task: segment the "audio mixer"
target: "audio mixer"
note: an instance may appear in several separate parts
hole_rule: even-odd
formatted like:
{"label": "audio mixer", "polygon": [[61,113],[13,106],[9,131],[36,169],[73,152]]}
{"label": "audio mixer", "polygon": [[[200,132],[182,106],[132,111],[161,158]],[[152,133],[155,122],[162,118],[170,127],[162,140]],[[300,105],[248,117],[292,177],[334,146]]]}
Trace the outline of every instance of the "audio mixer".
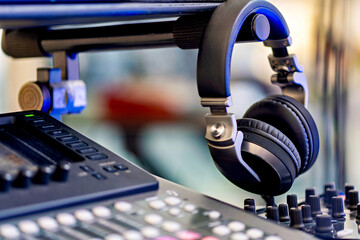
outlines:
{"label": "audio mixer", "polygon": [[83,240],[87,239],[124,240],[154,239],[159,240],[170,240],[177,239],[184,240],[201,239],[205,240],[228,239],[264,239],[268,240],[293,239],[316,239],[313,235],[286,227],[219,201],[187,189],[163,179],[151,175],[44,113],[36,111],[28,111],[0,115],[0,239]]}

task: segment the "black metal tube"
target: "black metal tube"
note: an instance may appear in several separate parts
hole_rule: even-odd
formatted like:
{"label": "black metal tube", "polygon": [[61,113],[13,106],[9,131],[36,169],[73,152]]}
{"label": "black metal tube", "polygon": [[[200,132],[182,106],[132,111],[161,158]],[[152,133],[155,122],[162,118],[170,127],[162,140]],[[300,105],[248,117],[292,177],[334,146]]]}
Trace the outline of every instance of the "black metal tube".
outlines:
{"label": "black metal tube", "polygon": [[[134,49],[169,47],[179,47],[185,49],[194,49],[199,48],[204,30],[212,13],[197,14],[199,15],[181,17],[176,21],[163,21],[144,23],[127,24],[112,26],[84,28],[55,30],[41,29],[8,30],[4,31],[2,43],[2,47],[5,53],[16,58],[48,56],[55,52],[61,51],[70,52],[81,52],[111,50]],[[252,32],[250,25],[252,21],[246,21],[236,41],[258,41],[255,36],[258,34]]]}

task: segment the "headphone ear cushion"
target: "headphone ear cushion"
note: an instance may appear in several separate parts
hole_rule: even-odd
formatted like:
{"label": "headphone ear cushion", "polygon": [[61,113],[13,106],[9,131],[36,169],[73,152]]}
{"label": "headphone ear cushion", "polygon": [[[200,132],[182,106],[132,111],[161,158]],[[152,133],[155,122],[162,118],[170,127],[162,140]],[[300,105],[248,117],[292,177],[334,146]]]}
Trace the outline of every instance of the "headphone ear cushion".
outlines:
{"label": "headphone ear cushion", "polygon": [[264,122],[254,119],[245,118],[237,120],[238,130],[246,133],[250,129],[255,130],[263,136],[274,141],[274,139],[278,141],[277,143],[285,150],[292,159],[292,163],[284,162],[288,169],[291,164],[295,165],[296,173],[294,177],[295,178],[300,169],[301,165],[301,159],[299,154],[295,146],[287,136],[280,131],[274,127]]}
{"label": "headphone ear cushion", "polygon": [[319,137],[315,122],[308,111],[301,103],[290,97],[282,95],[268,97],[252,105],[244,115],[245,118],[252,118],[260,120],[274,126],[287,136],[293,143],[298,151],[301,158],[301,164],[300,173],[303,173],[311,167],[315,161],[318,154],[319,144]]}

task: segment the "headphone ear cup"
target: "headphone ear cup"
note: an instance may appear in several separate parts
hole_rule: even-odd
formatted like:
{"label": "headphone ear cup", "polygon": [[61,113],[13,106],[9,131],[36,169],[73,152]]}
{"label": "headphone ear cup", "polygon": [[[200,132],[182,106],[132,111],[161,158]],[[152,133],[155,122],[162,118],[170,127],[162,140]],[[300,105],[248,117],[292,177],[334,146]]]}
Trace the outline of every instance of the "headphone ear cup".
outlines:
{"label": "headphone ear cup", "polygon": [[300,157],[293,143],[280,131],[274,127],[260,120],[243,118],[245,119],[237,120],[238,130],[242,132],[244,136],[243,142],[241,148],[242,155],[244,160],[259,176],[262,182],[258,184],[236,183],[239,187],[254,193],[270,195],[278,195],[288,191],[297,175],[301,165]]}
{"label": "headphone ear cup", "polygon": [[315,122],[305,107],[298,101],[290,97],[282,95],[277,95],[275,96],[270,96],[252,105],[244,115],[244,118],[251,118],[263,121],[277,128],[289,138],[293,143],[298,151],[301,158],[301,163],[300,174],[308,170],[314,163],[317,157],[319,149],[319,137],[317,128]]}

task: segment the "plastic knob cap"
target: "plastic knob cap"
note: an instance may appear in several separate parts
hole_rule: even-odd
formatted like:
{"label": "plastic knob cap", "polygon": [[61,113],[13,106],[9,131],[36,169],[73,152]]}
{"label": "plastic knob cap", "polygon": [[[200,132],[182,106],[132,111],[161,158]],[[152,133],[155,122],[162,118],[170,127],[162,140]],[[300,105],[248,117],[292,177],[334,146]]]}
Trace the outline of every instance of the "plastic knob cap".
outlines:
{"label": "plastic knob cap", "polygon": [[266,208],[266,213],[267,219],[269,219],[273,220],[277,222],[279,221],[279,214],[278,207],[274,206],[270,206]]}
{"label": "plastic knob cap", "polygon": [[346,184],[345,185],[345,204],[348,205],[349,203],[349,192],[350,190],[354,190],[355,189],[354,185]]}
{"label": "plastic knob cap", "polygon": [[310,196],[309,197],[309,201],[311,208],[311,216],[313,217],[317,217],[315,216],[320,215],[323,213],[321,212],[320,197],[317,195],[312,195]]}
{"label": "plastic knob cap", "polygon": [[331,233],[333,229],[332,223],[331,220],[331,216],[329,215],[320,215],[316,216],[316,223],[315,232],[317,233],[324,234]]}
{"label": "plastic knob cap", "polygon": [[352,210],[356,210],[357,209],[357,205],[359,202],[359,198],[358,191],[356,190],[350,190],[349,193],[349,204],[348,209]]}
{"label": "plastic knob cap", "polygon": [[247,205],[251,206],[255,206],[255,199],[249,198],[248,198],[244,200],[244,206]]}
{"label": "plastic knob cap", "polygon": [[313,219],[311,215],[311,209],[310,205],[302,205],[301,207],[303,219],[304,224],[305,223],[312,223],[313,221]]}
{"label": "plastic knob cap", "polygon": [[256,214],[256,211],[255,206],[247,205],[245,205],[244,208],[244,210],[250,212],[254,214]]}
{"label": "plastic knob cap", "polygon": [[310,204],[309,201],[309,196],[314,195],[316,195],[316,189],[314,188],[307,188],[305,191],[305,202],[308,206]]}
{"label": "plastic knob cap", "polygon": [[287,203],[289,207],[289,209],[294,208],[298,208],[297,195],[295,194],[290,194],[292,195],[287,195]]}
{"label": "plastic knob cap", "polygon": [[290,211],[290,226],[297,229],[304,229],[304,225],[303,221],[302,210],[300,209],[295,208],[291,208]]}
{"label": "plastic knob cap", "polygon": [[282,222],[288,222],[290,221],[288,205],[285,203],[281,204],[280,203],[278,207],[279,215],[279,221]]}
{"label": "plastic knob cap", "polygon": [[34,174],[33,173],[30,169],[26,169],[27,168],[20,170],[20,171],[17,176],[14,182],[13,183],[14,186],[20,188],[29,188],[31,183],[31,180]]}
{"label": "plastic knob cap", "polygon": [[324,184],[324,195],[326,193],[326,189],[335,189],[335,183],[333,182],[329,182],[331,183]]}
{"label": "plastic knob cap", "polygon": [[331,208],[332,206],[332,197],[336,197],[338,195],[338,191],[335,189],[328,189],[330,188],[326,189],[324,200],[325,205],[327,208]]}
{"label": "plastic knob cap", "polygon": [[4,172],[0,174],[0,190],[1,192],[5,192],[9,190],[11,186],[12,181],[14,180],[14,176],[10,173],[6,172]]}
{"label": "plastic knob cap", "polygon": [[345,215],[344,209],[343,198],[341,197],[333,197],[332,200],[332,217],[335,219],[342,219],[344,218],[346,214]]}
{"label": "plastic knob cap", "polygon": [[67,181],[71,167],[71,164],[68,162],[62,162],[58,164],[53,175],[52,174],[52,179],[56,181],[63,182]]}
{"label": "plastic knob cap", "polygon": [[53,167],[49,166],[42,166],[40,167],[39,167],[37,172],[33,180],[34,183],[46,185],[50,182],[51,174],[54,172]]}

